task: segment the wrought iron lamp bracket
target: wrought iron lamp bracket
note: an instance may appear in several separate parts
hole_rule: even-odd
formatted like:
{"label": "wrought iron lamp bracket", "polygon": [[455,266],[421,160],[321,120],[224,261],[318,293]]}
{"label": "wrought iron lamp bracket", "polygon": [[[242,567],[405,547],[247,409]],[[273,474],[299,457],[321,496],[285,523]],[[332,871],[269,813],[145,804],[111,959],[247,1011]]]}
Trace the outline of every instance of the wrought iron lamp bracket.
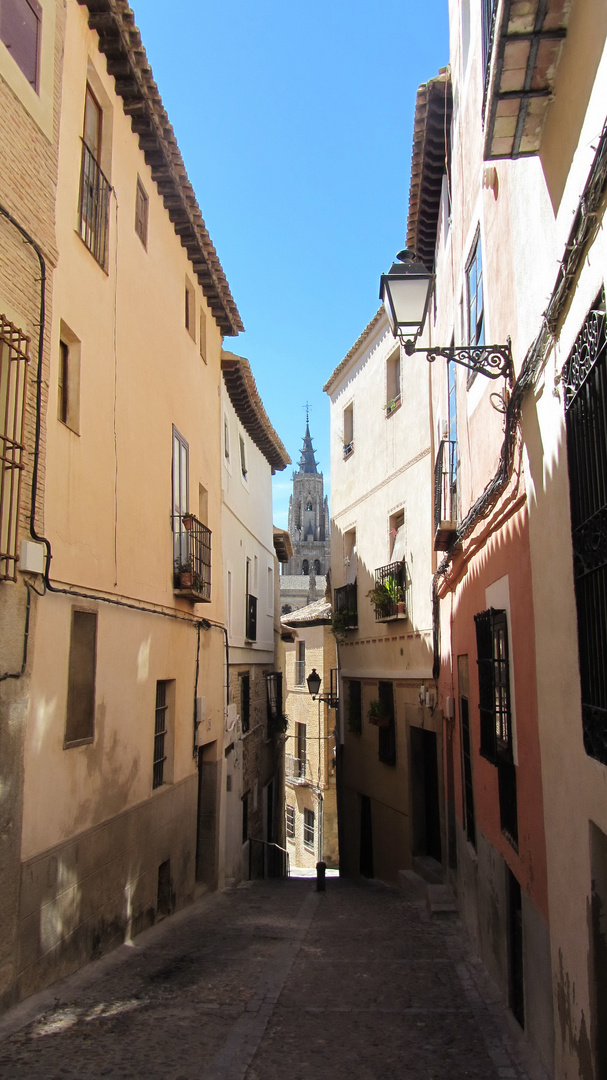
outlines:
{"label": "wrought iron lamp bracket", "polygon": [[398,335],[406,354],[410,356],[416,353],[424,354],[429,363],[433,363],[439,357],[458,364],[494,380],[504,376],[511,386],[513,379],[513,372],[511,348],[511,341],[509,337],[505,345],[434,346],[426,348],[418,348],[415,338],[406,340],[403,335]]}

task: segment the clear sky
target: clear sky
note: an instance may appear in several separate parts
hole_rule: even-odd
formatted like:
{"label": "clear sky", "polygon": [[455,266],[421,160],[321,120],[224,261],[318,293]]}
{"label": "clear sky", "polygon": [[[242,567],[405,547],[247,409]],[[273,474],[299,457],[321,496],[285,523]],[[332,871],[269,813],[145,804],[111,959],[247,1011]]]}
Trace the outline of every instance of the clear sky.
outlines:
{"label": "clear sky", "polygon": [[[310,433],[329,490],[329,403],[322,386],[377,310],[379,279],[405,241],[415,96],[418,85],[435,76],[448,61],[447,0],[224,0],[213,3],[201,0],[132,0],[136,21],[206,223],[245,326],[245,333],[225,341],[226,348],[249,358],[267,413],[296,465],[305,426],[305,402],[310,401]],[[274,477],[274,522],[285,528],[292,469]]]}

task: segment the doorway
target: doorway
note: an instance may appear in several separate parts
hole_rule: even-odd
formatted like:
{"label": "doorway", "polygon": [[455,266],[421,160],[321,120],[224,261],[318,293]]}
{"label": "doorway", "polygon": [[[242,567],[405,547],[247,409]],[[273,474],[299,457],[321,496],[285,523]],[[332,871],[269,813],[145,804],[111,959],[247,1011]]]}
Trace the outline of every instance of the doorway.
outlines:
{"label": "doorway", "polygon": [[216,742],[211,742],[198,749],[198,793],[197,816],[196,861],[196,880],[205,883],[212,889],[217,888],[217,775],[219,766],[216,757]]}
{"label": "doorway", "polygon": [[412,726],[410,730],[411,764],[412,838],[412,856],[428,856],[440,863],[442,855],[441,841],[437,741],[437,733]]}
{"label": "doorway", "polygon": [[360,823],[360,874],[365,877],[370,878],[374,878],[372,831],[372,823],[371,806],[370,797],[361,794],[360,799],[361,812]]}

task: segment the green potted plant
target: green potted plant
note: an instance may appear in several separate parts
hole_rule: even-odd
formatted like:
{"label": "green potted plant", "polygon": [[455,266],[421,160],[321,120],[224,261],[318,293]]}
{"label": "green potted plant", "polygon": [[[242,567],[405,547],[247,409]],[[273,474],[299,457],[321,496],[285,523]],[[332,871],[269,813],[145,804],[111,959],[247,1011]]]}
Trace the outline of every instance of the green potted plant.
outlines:
{"label": "green potted plant", "polygon": [[334,611],[331,617],[331,630],[337,639],[347,631],[354,628],[357,623],[356,613],[345,609],[340,611]]}
{"label": "green potted plant", "polygon": [[382,702],[378,700],[370,701],[368,716],[369,723],[379,727],[388,727],[390,724],[390,718]]}

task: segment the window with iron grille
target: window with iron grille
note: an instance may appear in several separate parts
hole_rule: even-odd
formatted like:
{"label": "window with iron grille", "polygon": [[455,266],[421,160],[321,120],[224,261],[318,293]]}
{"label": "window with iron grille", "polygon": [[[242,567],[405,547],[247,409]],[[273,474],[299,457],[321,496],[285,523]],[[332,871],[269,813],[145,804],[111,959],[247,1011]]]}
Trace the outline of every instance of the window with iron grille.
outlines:
{"label": "window with iron grille", "polygon": [[475,616],[479,689],[480,730],[481,736],[480,754],[495,764],[499,753],[503,757],[511,759],[512,755],[507,618],[506,611],[492,608]]}
{"label": "window with iron grille", "polygon": [[296,723],[296,734],[295,738],[296,748],[296,759],[294,763],[295,775],[301,778],[305,777],[306,773],[306,739],[307,731],[306,724]]}
{"label": "window with iron grille", "polygon": [[378,727],[379,738],[378,747],[378,757],[382,763],[392,766],[396,764],[396,735],[394,709],[393,684],[387,681],[380,681],[378,685],[378,695],[384,714],[388,719],[388,723]]}
{"label": "window with iron grille", "polygon": [[607,649],[607,332],[604,293],[602,289],[580,332],[563,371],[574,576],[576,602],[583,738],[586,753],[607,766],[607,667],[605,660]]}
{"label": "window with iron grille", "polygon": [[315,830],[315,816],[313,811],[304,808],[304,827],[303,831],[304,847],[310,851],[314,852]]}
{"label": "window with iron grille", "polygon": [[39,91],[40,41],[42,17],[42,9],[37,0],[0,0],[0,38],[34,90]]}
{"label": "window with iron grille", "polygon": [[241,724],[243,733],[248,732],[250,727],[250,674],[247,672],[240,674],[240,708]]}
{"label": "window with iron grille", "polygon": [[518,840],[516,773],[513,756],[510,698],[510,684],[507,615],[505,611],[492,608],[475,616],[479,686],[480,732],[481,736],[480,754],[498,768],[498,786],[501,830],[516,848]]}
{"label": "window with iron grille", "polygon": [[295,807],[287,804],[286,807],[286,833],[287,839],[295,839]]}
{"label": "window with iron grille", "polygon": [[157,681],[156,686],[153,768],[153,789],[162,786],[165,781],[166,743],[168,734],[167,727],[167,714],[168,710],[167,695],[167,681]]}
{"label": "window with iron grille", "polygon": [[79,211],[80,223],[80,236],[93,256],[103,269],[106,269],[109,225],[109,204],[111,187],[100,166],[102,143],[102,110],[88,83],[86,88],[84,126],[82,148]]}
{"label": "window with iron grille", "polygon": [[29,356],[29,338],[3,316],[0,316],[0,580],[16,580],[18,553],[19,516],[21,485],[24,462],[24,424]]}

